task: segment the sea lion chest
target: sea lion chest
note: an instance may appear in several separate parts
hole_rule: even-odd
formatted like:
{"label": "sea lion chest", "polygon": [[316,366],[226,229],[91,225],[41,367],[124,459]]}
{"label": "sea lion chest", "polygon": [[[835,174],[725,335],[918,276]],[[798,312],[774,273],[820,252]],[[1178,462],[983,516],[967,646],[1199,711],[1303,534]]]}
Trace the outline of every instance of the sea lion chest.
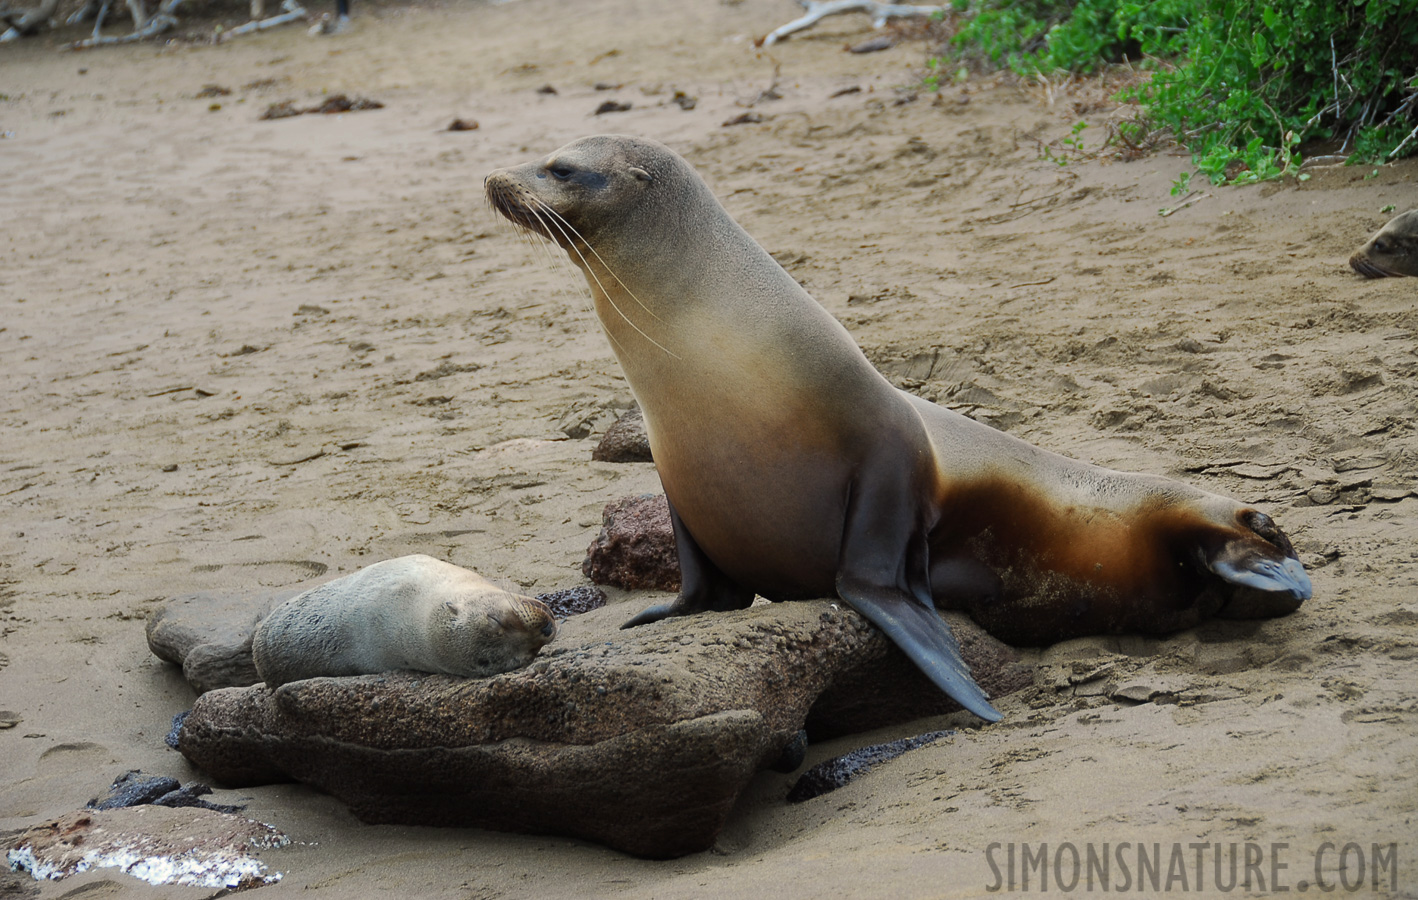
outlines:
{"label": "sea lion chest", "polygon": [[708,326],[695,322],[684,325],[686,332],[709,335],[672,359],[665,356],[629,360],[625,368],[645,417],[650,444],[665,492],[684,526],[711,561],[736,582],[774,600],[834,595],[849,493],[875,429],[865,395],[879,393],[874,373],[851,364],[855,346],[844,359],[823,353],[823,338],[795,329],[756,329],[727,321]]}

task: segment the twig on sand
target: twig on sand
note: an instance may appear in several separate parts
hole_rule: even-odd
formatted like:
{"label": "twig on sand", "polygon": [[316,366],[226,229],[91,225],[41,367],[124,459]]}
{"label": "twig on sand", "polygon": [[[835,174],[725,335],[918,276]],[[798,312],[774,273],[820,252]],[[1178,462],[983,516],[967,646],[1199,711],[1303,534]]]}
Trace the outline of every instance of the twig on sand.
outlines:
{"label": "twig on sand", "polygon": [[1187,195],[1181,203],[1174,207],[1159,209],[1159,216],[1163,217],[1167,217],[1201,200],[1212,196],[1208,193],[1197,194],[1193,193]]}
{"label": "twig on sand", "polygon": [[864,12],[872,17],[874,28],[881,28],[890,18],[925,17],[945,12],[942,7],[873,2],[875,0],[798,0],[807,11],[805,15],[772,31],[759,42],[763,46],[770,46],[796,32],[810,27],[824,17],[849,12]]}

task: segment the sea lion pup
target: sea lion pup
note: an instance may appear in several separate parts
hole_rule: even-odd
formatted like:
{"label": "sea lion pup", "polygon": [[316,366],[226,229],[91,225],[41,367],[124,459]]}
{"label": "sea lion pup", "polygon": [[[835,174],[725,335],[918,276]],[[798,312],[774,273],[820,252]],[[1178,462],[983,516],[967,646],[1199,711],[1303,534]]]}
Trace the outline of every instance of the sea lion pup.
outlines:
{"label": "sea lion pup", "polygon": [[1418,276],[1418,208],[1399,215],[1391,220],[1352,255],[1349,261],[1355,271],[1369,278],[1392,276]]}
{"label": "sea lion pup", "polygon": [[484,184],[493,207],[512,222],[558,244],[586,276],[599,317],[640,406],[670,510],[684,582],[677,600],[645,610],[625,627],[698,612],[748,607],[756,593],[775,600],[838,596],[884,631],[940,688],[985,720],[1001,718],[971,678],[937,606],[967,609],[985,628],[1009,642],[1040,644],[1091,633],[1172,631],[1213,613],[1273,615],[1293,610],[1312,590],[1287,538],[1263,512],[1161,477],[1118,473],[1050,453],[893,387],[865,358],[850,335],[727,214],[688,162],[660,143],[620,135],[578,139],[540,161],[492,172]]}
{"label": "sea lion pup", "polygon": [[345,676],[411,670],[471,677],[487,677],[527,665],[556,633],[556,621],[547,607],[536,599],[505,592],[472,571],[423,555],[410,555],[377,563],[297,595],[272,611],[257,628],[253,638],[253,656],[258,673],[272,690],[288,682],[323,676]]}

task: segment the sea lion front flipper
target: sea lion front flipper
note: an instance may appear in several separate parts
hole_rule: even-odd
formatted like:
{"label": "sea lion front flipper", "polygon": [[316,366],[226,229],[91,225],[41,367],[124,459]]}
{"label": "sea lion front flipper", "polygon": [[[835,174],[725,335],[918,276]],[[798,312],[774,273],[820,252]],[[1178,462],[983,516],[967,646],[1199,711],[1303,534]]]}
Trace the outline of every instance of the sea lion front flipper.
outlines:
{"label": "sea lion front flipper", "polygon": [[706,611],[726,611],[746,608],[753,603],[754,592],[741,587],[721,571],[704,553],[681,520],[673,504],[667,499],[681,572],[681,588],[679,596],[673,601],[648,607],[620,627],[626,629],[672,617],[689,615]]}
{"label": "sea lion front flipper", "polygon": [[836,584],[839,597],[883,631],[940,689],[980,718],[993,722],[1003,719],[970,674],[953,633],[937,613],[932,597],[926,516],[919,499],[929,493],[921,487],[934,473],[916,470],[900,457],[871,460],[859,473],[849,492]]}
{"label": "sea lion front flipper", "polygon": [[988,697],[973,679],[961,656],[958,643],[947,625],[934,609],[928,609],[898,590],[873,586],[844,575],[839,577],[837,583],[839,594],[845,602],[883,631],[922,671],[934,684],[969,711],[987,721],[998,722],[1003,717],[991,704]]}

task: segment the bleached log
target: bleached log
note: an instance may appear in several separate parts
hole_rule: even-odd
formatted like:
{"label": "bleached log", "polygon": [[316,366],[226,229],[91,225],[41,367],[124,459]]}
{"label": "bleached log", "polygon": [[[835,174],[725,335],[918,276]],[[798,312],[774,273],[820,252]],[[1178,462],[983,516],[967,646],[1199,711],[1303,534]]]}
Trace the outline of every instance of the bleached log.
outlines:
{"label": "bleached log", "polygon": [[776,29],[763,38],[762,45],[769,46],[796,32],[808,28],[827,16],[851,12],[863,12],[871,16],[874,28],[881,28],[889,19],[929,16],[944,12],[944,7],[873,2],[875,0],[798,0],[807,11],[805,15]]}

